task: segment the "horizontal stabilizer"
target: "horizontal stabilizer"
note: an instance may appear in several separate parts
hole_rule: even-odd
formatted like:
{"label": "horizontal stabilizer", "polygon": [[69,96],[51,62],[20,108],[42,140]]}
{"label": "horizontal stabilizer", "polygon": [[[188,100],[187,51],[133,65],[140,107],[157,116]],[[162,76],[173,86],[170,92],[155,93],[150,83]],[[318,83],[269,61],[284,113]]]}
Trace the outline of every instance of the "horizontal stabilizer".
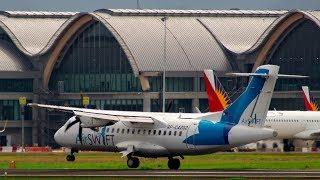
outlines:
{"label": "horizontal stabilizer", "polygon": [[[268,74],[258,73],[226,73],[227,76],[243,77],[254,76],[262,77],[266,77],[270,76]],[[290,75],[282,74],[278,74],[278,78],[307,78],[310,76],[296,75]]]}
{"label": "horizontal stabilizer", "polygon": [[268,77],[269,75],[268,74],[260,73],[226,73],[227,76],[243,77],[253,76],[264,77]]}
{"label": "horizontal stabilizer", "polygon": [[293,78],[297,79],[302,78],[307,78],[310,76],[297,75],[293,75],[279,74],[278,77],[281,78]]}

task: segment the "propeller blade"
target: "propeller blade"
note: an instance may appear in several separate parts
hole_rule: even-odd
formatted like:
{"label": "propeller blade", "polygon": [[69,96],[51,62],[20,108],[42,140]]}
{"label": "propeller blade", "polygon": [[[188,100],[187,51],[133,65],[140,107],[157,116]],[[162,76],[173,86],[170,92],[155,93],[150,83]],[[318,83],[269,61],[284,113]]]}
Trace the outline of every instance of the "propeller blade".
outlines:
{"label": "propeller blade", "polygon": [[82,143],[82,132],[81,121],[79,117],[76,117],[76,121],[79,122],[79,130],[78,135],[81,145]]}

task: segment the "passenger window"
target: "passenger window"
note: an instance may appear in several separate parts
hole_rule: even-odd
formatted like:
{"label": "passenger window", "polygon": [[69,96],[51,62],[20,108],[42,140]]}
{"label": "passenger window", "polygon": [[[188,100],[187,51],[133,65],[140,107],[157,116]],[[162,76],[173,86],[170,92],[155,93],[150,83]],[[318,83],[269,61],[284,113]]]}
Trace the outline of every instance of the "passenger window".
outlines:
{"label": "passenger window", "polygon": [[164,130],[163,135],[166,135],[166,131],[165,132]]}
{"label": "passenger window", "polygon": [[122,129],[121,133],[124,134],[125,129]]}
{"label": "passenger window", "polygon": [[111,133],[114,133],[114,129],[113,127]]}
{"label": "passenger window", "polygon": [[142,130],[138,129],[137,134],[140,134],[140,131]]}
{"label": "passenger window", "polygon": [[106,132],[108,133],[109,132],[109,128],[107,128]]}
{"label": "passenger window", "polygon": [[146,132],[145,128],[143,131],[143,134],[147,133]]}
{"label": "passenger window", "polygon": [[149,136],[151,134],[151,130],[149,130],[148,133]]}
{"label": "passenger window", "polygon": [[161,135],[161,130],[159,130],[158,135]]}
{"label": "passenger window", "polygon": [[156,135],[156,130],[154,130],[153,133],[153,135]]}
{"label": "passenger window", "polygon": [[127,134],[129,134],[130,130],[131,129],[127,129]]}
{"label": "passenger window", "polygon": [[170,130],[168,135],[170,136],[171,135],[171,131]]}
{"label": "passenger window", "polygon": [[117,133],[121,132],[120,131],[119,127],[117,130]]}
{"label": "passenger window", "polygon": [[174,131],[174,136],[176,136],[177,132],[178,131]]}
{"label": "passenger window", "polygon": [[180,137],[182,135],[182,131],[180,131],[179,134]]}
{"label": "passenger window", "polygon": [[135,129],[132,129],[132,134],[136,133],[135,132]]}

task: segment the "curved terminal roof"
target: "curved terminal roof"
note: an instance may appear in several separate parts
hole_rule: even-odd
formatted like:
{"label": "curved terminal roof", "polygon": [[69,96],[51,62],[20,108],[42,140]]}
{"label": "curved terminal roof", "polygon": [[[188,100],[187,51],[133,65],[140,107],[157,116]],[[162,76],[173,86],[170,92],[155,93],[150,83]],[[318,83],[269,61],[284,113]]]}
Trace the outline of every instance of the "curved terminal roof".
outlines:
{"label": "curved terminal roof", "polygon": [[223,45],[225,47],[230,51],[237,53],[243,53],[247,51],[258,41],[261,36],[265,31],[278,17],[236,17],[238,18],[232,17],[204,17],[199,19],[215,36]]}
{"label": "curved terminal roof", "polygon": [[[236,54],[249,53],[256,50],[267,41],[275,30],[294,13],[298,13],[304,17],[310,19],[320,26],[320,11],[285,11],[231,10],[168,10],[146,9],[142,10],[130,9],[102,9],[91,13],[57,12],[28,12],[6,11],[0,12],[0,26],[10,37],[21,52],[29,56],[39,56],[54,48],[61,38],[68,32],[69,28],[84,16],[91,16],[94,20],[102,22],[116,38],[128,57],[133,70],[136,75],[144,72],[153,71],[162,71],[163,66],[164,22],[160,19],[167,15],[167,64],[166,69],[169,71],[200,71],[206,68],[214,69],[217,71],[230,71],[232,68],[226,54],[227,51]],[[63,43],[67,43],[64,39]]]}
{"label": "curved terminal roof", "polygon": [[[206,68],[213,68],[217,71],[227,71],[232,69],[222,49],[217,42],[203,26],[194,18],[180,17],[170,17],[167,21],[167,35],[166,39],[167,51],[166,50],[167,58],[166,69],[169,71],[201,71]],[[95,13],[104,19],[106,23],[116,31],[121,38],[117,41],[123,41],[124,46],[131,54],[133,59],[131,61],[136,64],[139,72],[152,71],[163,71],[164,51],[164,23],[159,16],[111,16],[106,13]]]}
{"label": "curved terminal roof", "polygon": [[11,47],[13,46],[8,43],[3,41],[0,41],[0,71],[4,71],[17,72],[31,71],[32,66],[31,63],[26,60],[21,54],[22,53],[17,52],[15,48]]}
{"label": "curved terminal roof", "polygon": [[55,34],[64,23],[76,13],[68,12],[35,12],[13,11],[6,11],[4,12],[0,12],[0,27],[5,30],[18,48],[27,55],[31,56],[39,54],[55,36]]}
{"label": "curved terminal roof", "polygon": [[163,10],[149,9],[143,10],[121,9],[103,9],[96,11],[92,14],[102,20],[108,29],[112,29],[111,31],[118,40],[124,49],[136,74],[147,71],[163,71],[164,57],[163,47],[164,41],[164,23],[161,19],[165,16],[168,16],[167,25],[167,65],[166,70],[171,71],[201,71],[204,69],[213,69],[219,72],[231,71],[232,67],[225,53],[226,49],[234,53],[243,53],[248,51],[257,43],[259,39],[270,25],[286,11],[268,11],[222,10]]}

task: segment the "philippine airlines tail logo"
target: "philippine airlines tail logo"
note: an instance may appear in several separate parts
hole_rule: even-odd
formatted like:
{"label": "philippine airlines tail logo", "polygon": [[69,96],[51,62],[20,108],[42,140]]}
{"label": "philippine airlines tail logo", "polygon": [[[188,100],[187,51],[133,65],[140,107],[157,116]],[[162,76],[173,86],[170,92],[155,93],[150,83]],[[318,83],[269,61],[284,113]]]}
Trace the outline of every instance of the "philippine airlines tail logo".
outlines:
{"label": "philippine airlines tail logo", "polygon": [[302,86],[303,94],[304,102],[305,106],[308,111],[319,111],[319,108],[317,104],[310,99],[310,95],[308,86]]}
{"label": "philippine airlines tail logo", "polygon": [[204,73],[204,78],[206,90],[208,98],[209,110],[211,112],[216,112],[225,110],[225,109],[229,104],[230,100],[229,100],[228,96],[224,90],[222,85],[221,84],[214,74],[212,70],[205,70]]}

